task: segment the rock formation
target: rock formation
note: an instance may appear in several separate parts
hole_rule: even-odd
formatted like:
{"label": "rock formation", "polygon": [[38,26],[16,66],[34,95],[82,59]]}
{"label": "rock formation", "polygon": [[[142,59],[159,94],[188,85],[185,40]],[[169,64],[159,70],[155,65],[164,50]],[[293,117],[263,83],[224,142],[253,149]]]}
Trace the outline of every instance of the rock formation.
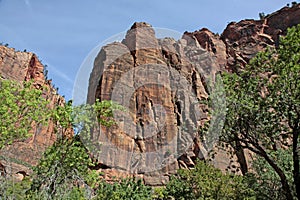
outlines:
{"label": "rock formation", "polygon": [[[215,34],[205,28],[194,32],[185,32],[180,40],[169,38],[156,39],[154,29],[148,23],[135,23],[127,33],[123,41],[106,45],[101,50],[95,60],[94,67],[89,80],[88,103],[92,103],[97,100],[113,100],[124,106],[125,110],[113,112],[116,124],[110,127],[101,127],[93,132],[92,139],[101,142],[101,147],[91,153],[99,163],[95,168],[105,172],[105,178],[110,182],[114,177],[133,176],[142,178],[147,185],[161,185],[166,183],[171,175],[175,173],[178,168],[188,168],[193,167],[196,159],[209,159],[218,168],[236,173],[242,173],[251,159],[251,155],[247,152],[234,151],[226,144],[214,145],[214,135],[218,130],[217,123],[211,131],[212,136],[207,138],[201,138],[197,129],[209,119],[208,108],[200,102],[215,93],[212,86],[217,82],[217,73],[224,70],[235,72],[244,67],[256,53],[268,47],[278,47],[280,35],[284,35],[289,27],[300,23],[300,5],[296,4],[291,7],[286,7],[259,20],[245,20],[229,23],[221,35]],[[30,166],[36,165],[44,149],[55,142],[54,124],[50,121],[47,127],[33,127],[33,136],[24,141],[15,142],[0,152],[0,176],[9,174],[17,177],[23,177],[30,173]],[[49,80],[45,76],[43,66],[34,53],[18,52],[11,48],[0,46],[0,74],[2,78],[15,80],[19,82],[33,80],[36,88],[47,87],[49,92],[44,94],[49,101],[49,109],[64,103],[64,99],[59,96]],[[212,148],[215,154],[207,155]]]}
{"label": "rock formation", "polygon": [[[64,101],[64,98],[57,94],[57,91],[53,87],[50,80],[47,80],[44,73],[44,67],[38,59],[36,55],[32,53],[15,51],[13,48],[8,48],[0,45],[0,76],[3,78],[17,81],[21,83],[25,81],[33,80],[33,84],[36,88],[41,89],[45,87],[48,88],[44,91],[50,91],[43,94],[45,98],[49,100],[49,109],[53,108],[57,105],[63,105]],[[30,175],[30,166],[36,165],[44,150],[56,140],[56,136],[54,132],[54,124],[50,121],[48,125],[44,127],[35,127],[32,131],[33,135],[25,141],[21,141],[15,142],[11,145],[1,150],[0,155],[0,160],[3,165],[0,165],[0,172],[3,173],[4,171],[10,175],[17,176],[17,172],[23,172]]]}
{"label": "rock formation", "polygon": [[256,53],[268,47],[274,47],[278,45],[280,35],[284,35],[289,27],[300,23],[300,4],[290,7],[286,7],[260,20],[243,20],[237,23],[233,22],[229,24],[221,35],[215,34],[205,28],[191,33],[185,32],[179,41],[169,38],[157,39],[153,28],[147,23],[135,23],[127,33],[123,41],[110,44],[103,47],[96,58],[89,82],[88,103],[93,103],[96,99],[103,100],[113,100],[124,106],[126,111],[115,112],[116,125],[109,128],[101,127],[101,129],[93,133],[93,138],[102,143],[101,147],[97,152],[93,152],[107,178],[114,176],[131,175],[143,178],[144,182],[149,185],[160,185],[165,183],[170,175],[176,172],[179,167],[192,168],[196,159],[210,159],[213,164],[221,169],[239,173],[251,157],[248,153],[235,152],[223,143],[224,148],[214,146],[215,155],[208,157],[207,153],[211,148],[198,137],[197,128],[202,125],[208,120],[207,107],[201,104],[201,100],[206,99],[213,91],[210,85],[215,82],[218,72],[225,70],[233,72],[243,68]]}

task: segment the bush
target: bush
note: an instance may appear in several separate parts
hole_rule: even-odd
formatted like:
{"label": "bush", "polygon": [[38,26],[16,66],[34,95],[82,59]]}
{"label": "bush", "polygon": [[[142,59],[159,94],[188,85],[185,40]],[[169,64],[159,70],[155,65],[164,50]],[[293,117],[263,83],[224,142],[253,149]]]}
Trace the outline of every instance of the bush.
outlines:
{"label": "bush", "polygon": [[151,199],[151,187],[147,186],[144,185],[141,180],[137,180],[130,178],[128,179],[124,179],[119,182],[112,184],[101,182],[97,190],[97,195],[95,199],[100,199],[98,200],[107,199],[122,200],[126,199],[135,200],[147,200]]}
{"label": "bush", "polygon": [[255,199],[255,195],[253,190],[248,189],[248,185],[242,176],[238,176],[229,174],[223,174],[220,170],[215,168],[211,165],[200,161],[199,160],[194,169],[188,170],[180,170],[177,176],[172,177],[170,182],[167,185],[164,192],[164,199],[172,198],[179,199],[201,199],[210,200],[226,199],[230,200],[237,199]]}

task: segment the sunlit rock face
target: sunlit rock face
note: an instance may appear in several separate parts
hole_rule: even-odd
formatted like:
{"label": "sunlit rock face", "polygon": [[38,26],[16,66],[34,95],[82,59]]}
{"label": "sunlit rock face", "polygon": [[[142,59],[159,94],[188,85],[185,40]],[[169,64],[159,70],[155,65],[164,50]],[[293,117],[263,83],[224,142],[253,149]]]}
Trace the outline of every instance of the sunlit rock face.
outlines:
{"label": "sunlit rock face", "polygon": [[[50,80],[47,80],[44,73],[44,67],[35,54],[28,52],[21,52],[11,48],[0,46],[0,74],[1,78],[12,80],[22,83],[24,81],[33,80],[33,84],[36,88],[44,90],[43,97],[49,100],[49,109],[53,109],[57,105],[63,105],[65,101],[64,98],[57,94],[57,91],[53,87]],[[17,172],[24,172],[26,175],[31,173],[30,167],[36,165],[42,154],[46,148],[53,144],[56,139],[56,135],[54,131],[55,125],[50,121],[47,126],[33,126],[33,129],[31,130],[32,136],[25,141],[16,141],[11,145],[1,150],[0,155],[1,156],[2,170],[0,168],[0,173],[6,172],[9,176],[13,176],[18,181],[21,174]]]}
{"label": "sunlit rock face", "polygon": [[134,174],[141,174],[146,184],[159,185],[166,183],[169,175],[176,172],[180,164],[185,167],[193,165],[197,156],[193,149],[195,135],[197,134],[197,128],[207,117],[205,106],[198,104],[199,100],[207,98],[208,92],[205,88],[205,79],[218,71],[218,67],[213,57],[204,49],[200,45],[194,37],[187,36],[178,41],[171,38],[157,39],[153,28],[148,23],[135,23],[127,33],[123,41],[110,44],[103,47],[96,58],[90,80],[88,95],[88,103],[93,103],[96,99],[103,100],[113,100],[126,108],[126,113],[115,113],[116,126],[101,129],[101,133],[97,137],[102,143],[99,155],[97,160],[110,168]]}
{"label": "sunlit rock face", "polygon": [[244,152],[244,156],[230,148],[227,144],[214,145],[214,156],[207,156],[211,149],[197,136],[197,129],[208,120],[208,108],[201,104],[201,100],[206,99],[213,92],[209,85],[210,81],[215,82],[217,73],[224,70],[234,72],[245,66],[256,53],[268,47],[275,47],[278,43],[279,37],[286,33],[287,28],[300,23],[300,7],[298,3],[292,7],[286,7],[260,20],[243,20],[237,23],[229,23],[221,35],[213,33],[206,28],[193,32],[185,32],[180,40],[169,38],[156,38],[155,31],[152,26],[144,22],[134,23],[122,42],[114,42],[103,47],[94,61],[94,66],[89,80],[88,103],[93,103],[96,99],[103,100],[112,100],[124,106],[127,113],[114,112],[115,126],[108,128],[103,127],[94,134],[93,138],[97,138],[102,144],[98,152],[94,152],[107,180],[112,180],[108,177],[136,176],[142,178],[147,185],[160,185],[165,184],[171,174],[176,173],[177,168],[186,168],[193,167],[196,159],[209,159],[218,168],[240,174],[241,172],[240,166],[251,162],[251,156],[249,152]]}

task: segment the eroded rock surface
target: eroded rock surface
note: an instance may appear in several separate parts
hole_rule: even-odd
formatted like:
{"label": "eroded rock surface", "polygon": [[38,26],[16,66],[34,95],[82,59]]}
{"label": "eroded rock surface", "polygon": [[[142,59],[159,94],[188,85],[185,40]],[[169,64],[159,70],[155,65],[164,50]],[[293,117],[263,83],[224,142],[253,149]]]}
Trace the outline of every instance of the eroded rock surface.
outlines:
{"label": "eroded rock surface", "polygon": [[[177,158],[181,155],[186,153],[186,149],[191,147],[198,127],[202,120],[207,118],[206,114],[198,101],[208,96],[205,86],[205,79],[212,75],[218,68],[209,53],[203,49],[195,39],[191,38],[178,41],[168,38],[158,40],[152,27],[145,23],[135,23],[128,32],[122,43],[113,43],[103,47],[96,59],[90,80],[88,99],[88,103],[93,103],[95,99],[104,100],[113,100],[124,106],[128,112],[115,114],[117,125],[110,128],[103,128],[98,138],[102,143],[98,160],[110,168],[142,176],[146,184],[159,185],[166,183],[170,174],[175,173],[179,166]],[[190,151],[188,157],[192,166],[197,155]]]}
{"label": "eroded rock surface", "polygon": [[[49,100],[49,109],[53,109],[57,105],[63,105],[65,101],[64,98],[57,94],[57,92],[53,87],[50,80],[46,80],[44,73],[44,67],[38,59],[36,55],[32,53],[16,51],[12,48],[8,48],[0,45],[0,76],[3,78],[13,80],[20,82],[32,80],[35,87],[39,89],[46,88],[43,96]],[[27,174],[31,173],[30,167],[36,165],[39,159],[46,148],[53,144],[56,139],[56,136],[54,132],[54,124],[50,121],[48,125],[43,127],[34,127],[32,131],[33,136],[24,141],[17,141],[0,151],[2,167],[4,167],[6,173],[14,177],[18,177],[18,172],[23,172]]]}
{"label": "eroded rock surface", "polygon": [[88,103],[93,103],[96,99],[103,100],[114,100],[128,109],[126,113],[119,112],[115,113],[116,125],[109,128],[102,127],[101,131],[97,132],[97,138],[102,144],[101,148],[96,157],[101,165],[106,166],[100,169],[106,172],[108,178],[112,174],[123,174],[136,176],[142,178],[147,185],[162,185],[167,181],[169,176],[181,167],[186,168],[193,167],[196,159],[209,159],[218,168],[236,173],[241,173],[240,165],[251,160],[251,154],[244,152],[245,157],[243,160],[236,151],[225,144],[214,147],[215,153],[212,157],[206,156],[210,148],[197,136],[197,128],[202,125],[208,120],[208,108],[201,104],[201,100],[206,99],[212,92],[210,81],[214,82],[219,71],[226,70],[234,72],[245,66],[256,53],[268,47],[276,47],[280,36],[286,33],[287,28],[300,23],[300,5],[296,4],[292,8],[286,7],[260,20],[243,20],[237,23],[233,22],[229,24],[221,35],[215,34],[205,28],[191,33],[185,32],[179,41],[169,38],[157,39],[153,28],[147,23],[135,23],[127,33],[123,41],[110,44],[103,47],[94,61],[94,67],[89,80]]}

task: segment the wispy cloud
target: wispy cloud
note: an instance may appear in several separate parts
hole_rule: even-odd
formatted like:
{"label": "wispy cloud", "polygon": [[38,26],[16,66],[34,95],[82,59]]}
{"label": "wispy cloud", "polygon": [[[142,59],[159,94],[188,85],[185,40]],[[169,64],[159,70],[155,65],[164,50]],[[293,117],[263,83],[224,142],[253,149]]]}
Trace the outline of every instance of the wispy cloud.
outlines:
{"label": "wispy cloud", "polygon": [[49,72],[53,73],[54,74],[67,82],[73,84],[74,81],[67,75],[63,73],[63,72],[59,70],[55,67],[51,65],[47,64],[49,67]]}

